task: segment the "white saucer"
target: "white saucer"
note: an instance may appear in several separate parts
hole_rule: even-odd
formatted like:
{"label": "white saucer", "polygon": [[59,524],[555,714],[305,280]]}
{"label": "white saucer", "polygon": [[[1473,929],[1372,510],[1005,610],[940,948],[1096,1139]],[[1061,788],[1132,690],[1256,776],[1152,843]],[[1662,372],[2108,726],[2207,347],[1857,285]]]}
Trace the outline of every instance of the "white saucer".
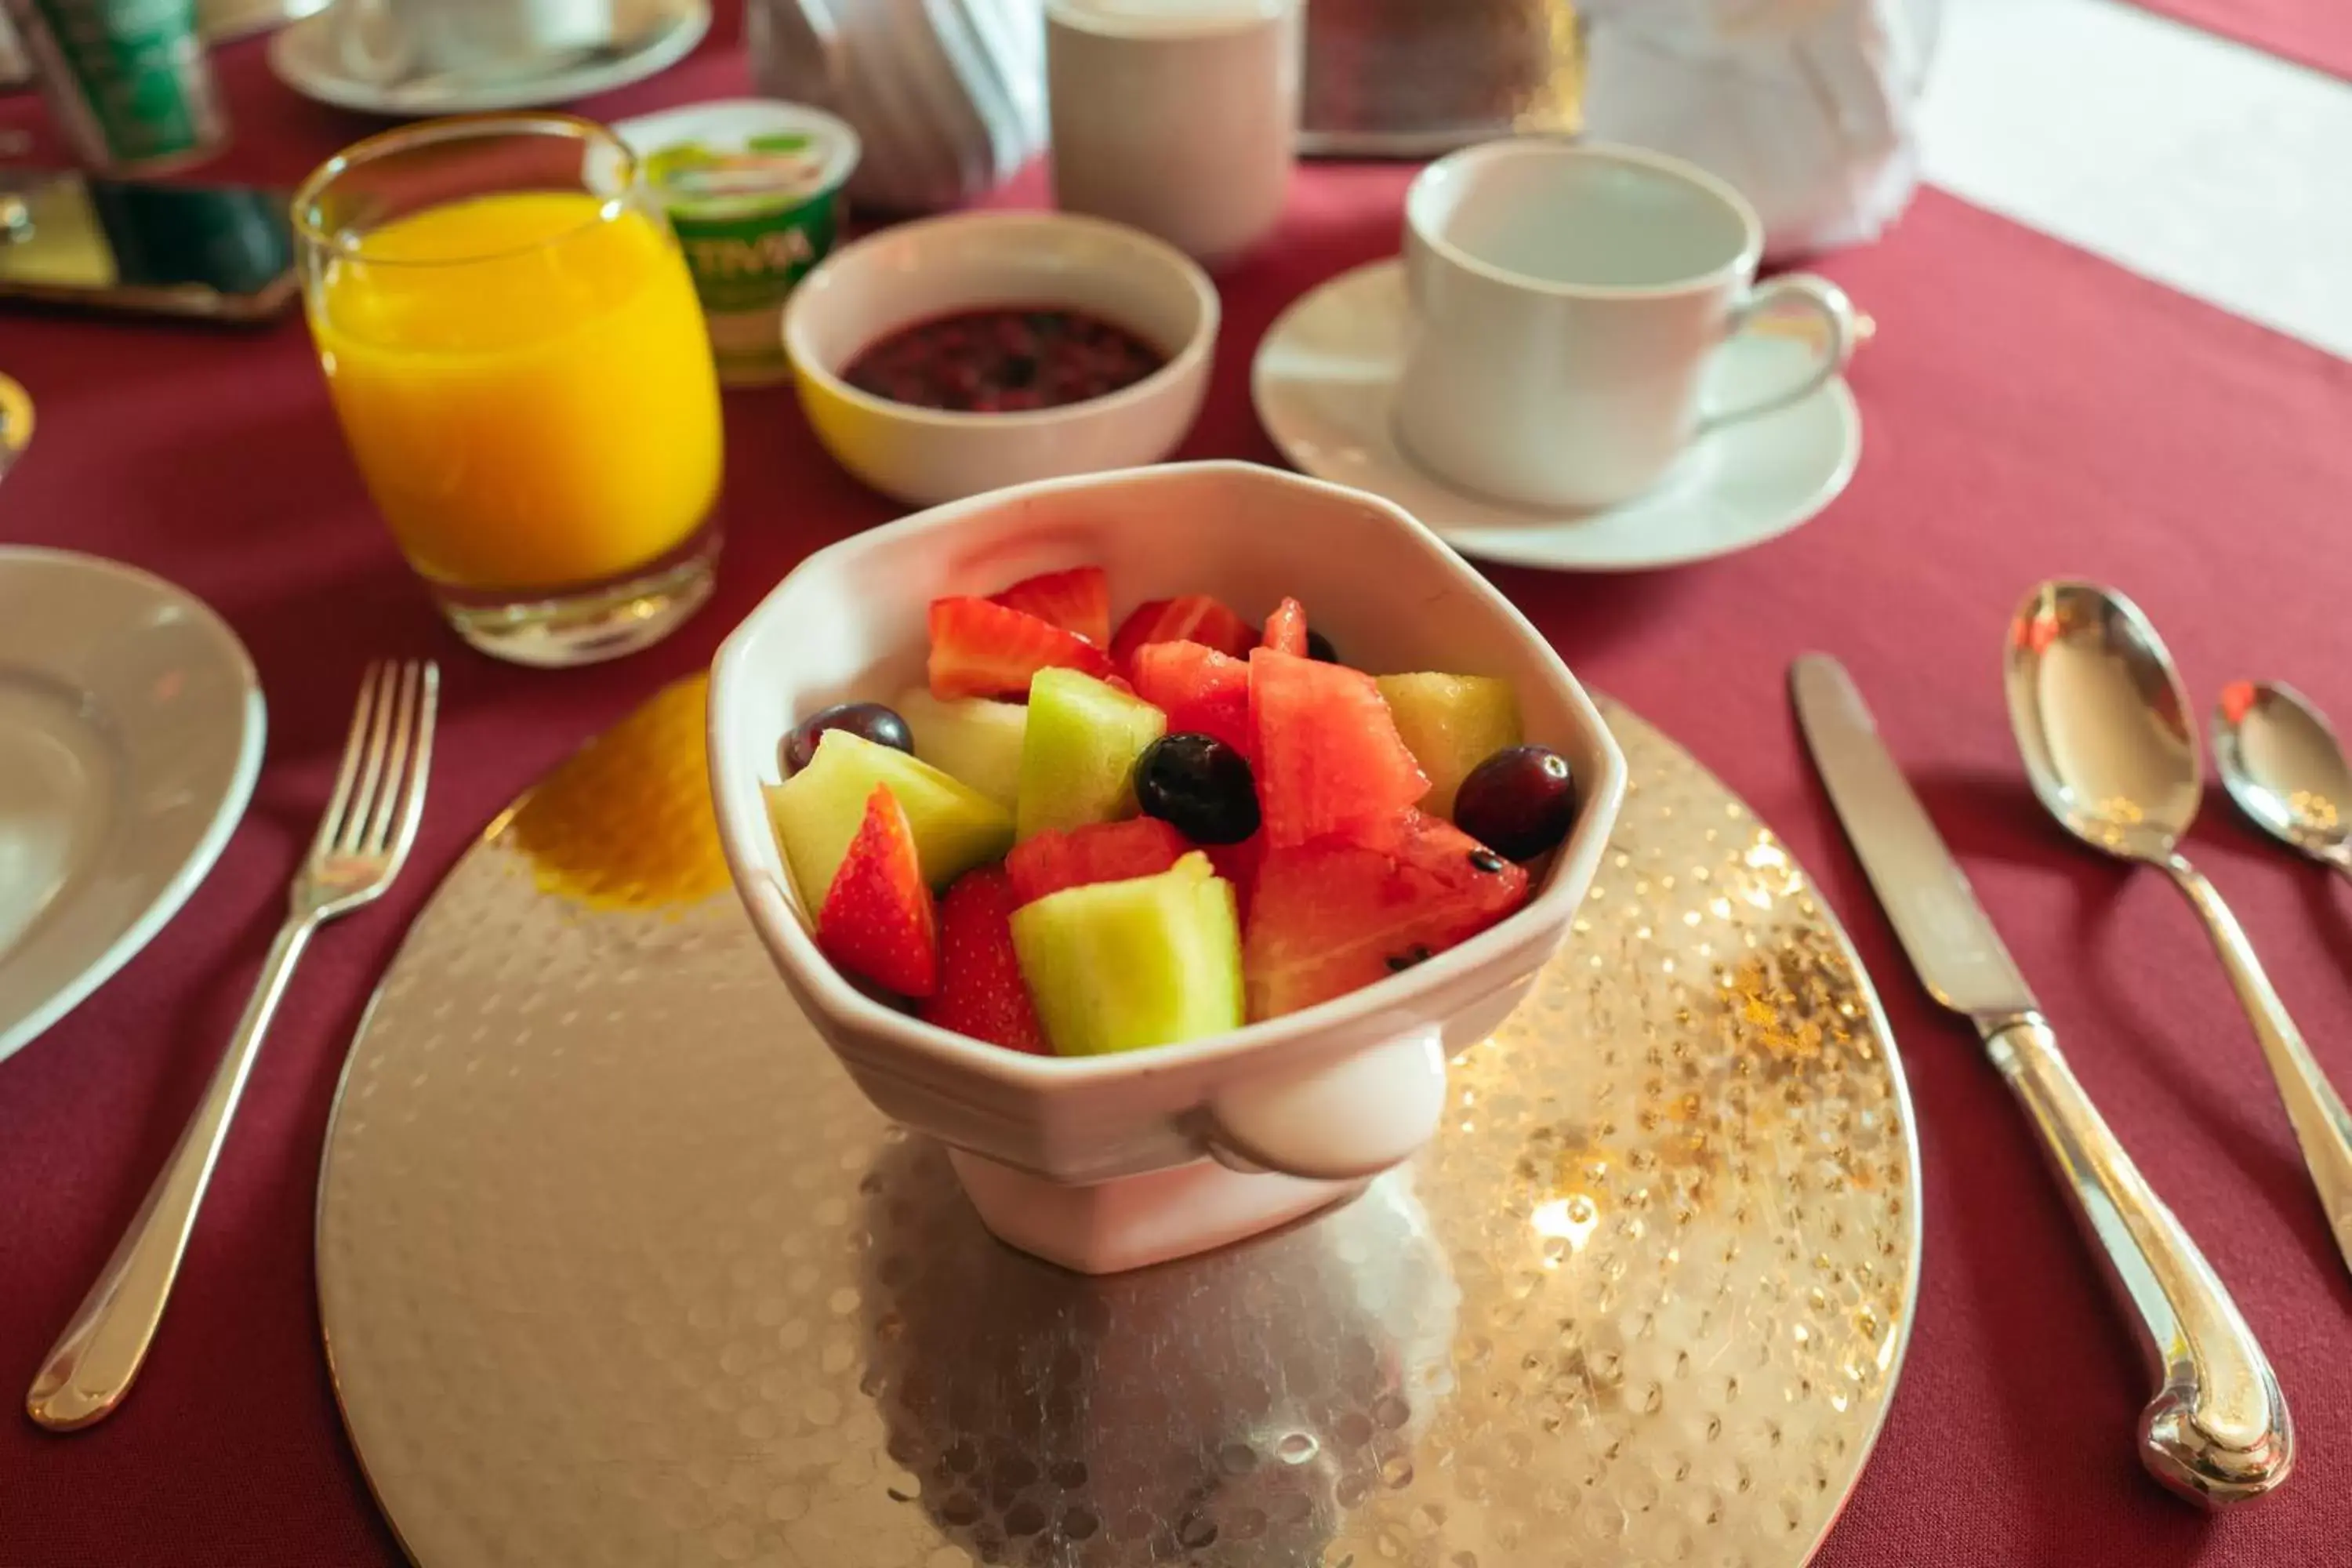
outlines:
{"label": "white saucer", "polygon": [[[1683,564],[1745,549],[1789,531],[1817,514],[1845,488],[1860,455],[1861,424],[1853,397],[1841,378],[1783,410],[1727,426],[1694,446],[1658,488],[1627,503],[1583,513],[1530,511],[1465,492],[1423,470],[1402,451],[1393,432],[1390,407],[1403,356],[1405,297],[1402,262],[1392,258],[1346,272],[1299,300],[1270,328],[1254,361],[1253,396],[1260,421],[1290,463],[1313,477],[1353,486],[1396,501],[1465,554],[1503,563],[1579,571],[1633,571]],[[1735,339],[1720,353],[1710,373],[1710,402],[1757,395],[1801,374],[1802,343],[1750,333]]]}
{"label": "white saucer", "polygon": [[118,970],[176,912],[215,860],[249,800],[263,752],[265,710],[255,670],[241,643],[212,610],[166,582],[114,563],[63,552],[0,547],[0,1060],[20,1048]]}
{"label": "white saucer", "polygon": [[387,81],[365,78],[350,71],[335,44],[335,6],[287,26],[272,38],[268,58],[278,79],[299,93],[337,107],[387,115],[431,115],[538,107],[562,103],[639,81],[673,65],[698,43],[712,22],[709,0],[614,0],[614,37],[624,42],[552,61],[543,69],[478,77],[459,72],[436,72]]}

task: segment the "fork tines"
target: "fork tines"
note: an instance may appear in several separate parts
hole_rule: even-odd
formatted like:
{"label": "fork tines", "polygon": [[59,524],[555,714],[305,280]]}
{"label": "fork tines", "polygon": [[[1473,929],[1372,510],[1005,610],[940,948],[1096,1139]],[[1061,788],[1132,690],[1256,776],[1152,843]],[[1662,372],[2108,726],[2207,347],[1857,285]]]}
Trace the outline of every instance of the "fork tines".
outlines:
{"label": "fork tines", "polygon": [[420,820],[429,767],[438,690],[438,666],[428,660],[372,662],[363,677],[333,794],[311,848],[314,858],[331,855],[404,857]]}

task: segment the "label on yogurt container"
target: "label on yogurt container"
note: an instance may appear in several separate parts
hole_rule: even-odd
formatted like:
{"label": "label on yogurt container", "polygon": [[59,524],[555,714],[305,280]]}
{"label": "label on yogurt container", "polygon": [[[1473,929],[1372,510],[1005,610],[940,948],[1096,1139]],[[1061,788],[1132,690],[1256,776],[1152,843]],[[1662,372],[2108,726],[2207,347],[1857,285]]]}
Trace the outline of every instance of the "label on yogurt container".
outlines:
{"label": "label on yogurt container", "polygon": [[623,123],[614,129],[641,157],[646,182],[662,202],[692,272],[721,378],[731,384],[761,384],[789,375],[781,341],[781,315],[790,290],[835,245],[841,221],[841,191],[859,155],[856,137],[847,125],[820,111],[776,101],[737,100],[689,107]]}

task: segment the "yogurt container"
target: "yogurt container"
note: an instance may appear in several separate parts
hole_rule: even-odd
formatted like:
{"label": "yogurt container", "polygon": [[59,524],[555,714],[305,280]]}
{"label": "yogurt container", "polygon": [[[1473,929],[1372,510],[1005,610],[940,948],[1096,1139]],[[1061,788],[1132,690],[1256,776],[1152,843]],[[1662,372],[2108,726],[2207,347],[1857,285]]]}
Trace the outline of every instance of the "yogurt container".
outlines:
{"label": "yogurt container", "polygon": [[764,385],[790,378],[780,331],[784,301],[803,276],[826,256],[835,242],[843,215],[842,189],[859,161],[858,136],[846,123],[820,110],[782,101],[748,99],[697,104],[623,121],[613,129],[642,160],[643,176],[662,204],[685,252],[701,303],[720,380],[728,385]]}

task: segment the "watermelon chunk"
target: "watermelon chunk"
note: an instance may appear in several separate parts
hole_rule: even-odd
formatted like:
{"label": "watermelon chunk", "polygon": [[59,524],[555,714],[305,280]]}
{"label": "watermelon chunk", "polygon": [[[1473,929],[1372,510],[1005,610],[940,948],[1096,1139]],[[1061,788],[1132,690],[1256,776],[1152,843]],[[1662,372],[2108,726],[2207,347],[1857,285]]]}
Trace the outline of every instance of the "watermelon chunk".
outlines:
{"label": "watermelon chunk", "polygon": [[1250,705],[1254,743],[1253,759],[1268,848],[1289,848],[1328,836],[1378,847],[1394,837],[1402,816],[1427,793],[1431,784],[1405,746],[1372,677],[1349,668],[1261,647],[1250,654]]}
{"label": "watermelon chunk", "polygon": [[1102,647],[1110,642],[1109,606],[1107,574],[1100,566],[1087,566],[1061,572],[1043,574],[1022,580],[990,598],[994,604],[1030,615]]}
{"label": "watermelon chunk", "polygon": [[1169,733],[1204,733],[1235,747],[1245,757],[1254,754],[1255,740],[1249,718],[1249,666],[1244,661],[1188,639],[1148,644],[1136,651],[1133,663],[1135,694],[1166,712]]}
{"label": "watermelon chunk", "polygon": [[1262,831],[1237,843],[1201,846],[1218,875],[1233,885],[1240,916],[1245,921],[1249,914],[1257,877],[1265,855],[1265,842]]}
{"label": "watermelon chunk", "polygon": [[1157,818],[1140,817],[1085,826],[1066,831],[1044,831],[1018,845],[1003,863],[1016,905],[1024,905],[1067,888],[1157,875],[1171,868],[1192,847],[1175,828]]}
{"label": "watermelon chunk", "polygon": [[1297,599],[1286,596],[1266,621],[1261,646],[1303,658],[1310,656],[1307,622],[1303,607]]}
{"label": "watermelon chunk", "polygon": [[1111,656],[1122,665],[1129,664],[1138,648],[1155,642],[1192,640],[1238,658],[1258,644],[1257,633],[1234,611],[1208,595],[1189,595],[1168,600],[1146,602],[1124,620],[1111,643]]}
{"label": "watermelon chunk", "polygon": [[982,598],[961,596],[938,599],[929,605],[928,680],[932,695],[943,701],[968,697],[1024,699],[1036,672],[1046,668],[1069,668],[1097,678],[1114,674],[1110,660],[1101,649],[1076,634],[1037,617]]}
{"label": "watermelon chunk", "polygon": [[1443,820],[1412,811],[1403,819],[1394,848],[1376,849],[1334,839],[1266,851],[1256,878],[1243,943],[1247,1015],[1253,1021],[1278,1016],[1348,994],[1402,972],[1479,933],[1521,906],[1530,894],[1528,874]]}

